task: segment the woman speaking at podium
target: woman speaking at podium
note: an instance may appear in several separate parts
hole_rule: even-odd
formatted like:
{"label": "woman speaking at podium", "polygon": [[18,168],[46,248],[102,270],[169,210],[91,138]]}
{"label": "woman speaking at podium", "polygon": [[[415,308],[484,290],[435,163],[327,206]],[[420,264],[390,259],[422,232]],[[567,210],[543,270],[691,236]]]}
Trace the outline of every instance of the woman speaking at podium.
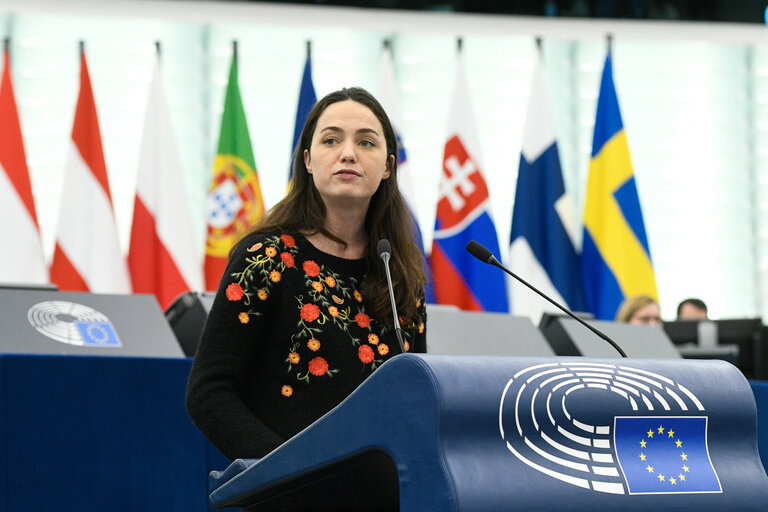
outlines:
{"label": "woman speaking at podium", "polygon": [[328,94],[313,107],[304,126],[294,157],[294,170],[288,194],[233,248],[199,344],[188,383],[186,402],[189,415],[204,434],[229,458],[261,458],[337,405],[385,361],[401,351],[395,328],[384,265],[375,248],[381,239],[390,240],[392,285],[406,352],[426,352],[425,274],[422,253],[414,242],[414,222],[397,187],[397,138],[384,110],[374,97],[361,88],[348,88]]}

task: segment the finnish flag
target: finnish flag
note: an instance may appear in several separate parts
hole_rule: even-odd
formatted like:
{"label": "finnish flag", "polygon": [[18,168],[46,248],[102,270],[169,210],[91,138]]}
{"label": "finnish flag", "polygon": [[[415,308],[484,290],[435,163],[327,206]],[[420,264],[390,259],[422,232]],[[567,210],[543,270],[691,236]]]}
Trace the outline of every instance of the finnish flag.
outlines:
{"label": "finnish flag", "polygon": [[[585,306],[574,233],[578,232],[573,207],[566,193],[559,159],[554,118],[549,98],[549,90],[539,55],[534,71],[521,154],[513,212],[510,240],[510,265],[512,270],[557,301],[573,310],[583,311]],[[544,311],[559,311],[521,284],[509,278],[509,289],[512,315],[529,316],[536,324]]]}

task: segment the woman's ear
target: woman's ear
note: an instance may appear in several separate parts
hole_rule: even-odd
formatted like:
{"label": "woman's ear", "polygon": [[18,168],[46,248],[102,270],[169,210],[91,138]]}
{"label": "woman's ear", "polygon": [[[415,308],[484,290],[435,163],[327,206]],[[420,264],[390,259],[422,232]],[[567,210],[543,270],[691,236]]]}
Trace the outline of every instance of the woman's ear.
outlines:
{"label": "woman's ear", "polygon": [[395,162],[395,155],[391,153],[388,157],[386,164],[385,169],[383,176],[383,179],[387,179],[390,177],[392,169],[394,168]]}
{"label": "woman's ear", "polygon": [[307,171],[310,175],[312,173],[311,169],[310,160],[310,154],[308,149],[305,149],[303,154],[305,166],[307,170]]}

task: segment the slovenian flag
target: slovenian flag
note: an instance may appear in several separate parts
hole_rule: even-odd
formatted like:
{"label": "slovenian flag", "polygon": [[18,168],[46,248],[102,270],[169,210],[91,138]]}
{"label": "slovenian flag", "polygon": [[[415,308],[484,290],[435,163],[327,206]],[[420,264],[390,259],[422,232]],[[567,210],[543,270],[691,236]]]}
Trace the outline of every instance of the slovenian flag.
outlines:
{"label": "slovenian flag", "polygon": [[481,169],[479,154],[479,147],[471,111],[467,81],[462,56],[459,52],[455,85],[449,120],[449,130],[444,152],[443,168],[438,199],[434,238],[430,259],[435,280],[436,303],[455,305],[464,310],[508,312],[508,304],[504,274],[499,269],[478,260],[466,251],[465,246],[473,239],[495,254],[500,254],[496,230],[489,211],[489,194]]}
{"label": "slovenian flag", "polygon": [[[572,204],[566,192],[560,164],[553,111],[551,106],[548,85],[540,57],[534,71],[517,181],[510,239],[510,267],[533,285],[568,308],[583,311],[585,306],[577,253],[572,235],[576,232],[576,221]],[[521,284],[509,278],[511,310],[514,315],[528,316],[537,322],[543,311],[557,311],[550,304],[537,296]]]}
{"label": "slovenian flag", "polygon": [[646,234],[626,137],[613,80],[610,52],[605,61],[598,102],[584,213],[584,231],[581,264],[581,268],[588,310],[599,319],[613,320],[620,304],[625,298],[643,294],[658,299],[648,240]]}
{"label": "slovenian flag", "polygon": [[[417,244],[424,254],[423,237],[417,221],[415,206],[415,194],[413,188],[410,170],[401,131],[402,121],[397,92],[392,55],[390,45],[386,44],[382,59],[379,79],[378,98],[389,118],[396,133],[398,149],[397,162],[397,178],[400,191],[404,198],[414,220],[414,237]],[[428,277],[426,293],[426,299],[428,303],[434,303],[435,299],[432,275],[426,254],[425,255],[426,269]]]}

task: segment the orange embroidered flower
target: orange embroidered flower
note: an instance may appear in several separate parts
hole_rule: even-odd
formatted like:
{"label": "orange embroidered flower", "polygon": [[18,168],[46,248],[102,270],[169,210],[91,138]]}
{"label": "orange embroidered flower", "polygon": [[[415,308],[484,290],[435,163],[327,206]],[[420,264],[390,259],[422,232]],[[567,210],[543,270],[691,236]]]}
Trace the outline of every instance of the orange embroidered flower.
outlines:
{"label": "orange embroidered flower", "polygon": [[300,357],[298,353],[294,352],[290,352],[288,356],[288,361],[292,364],[296,364],[300,361]]}
{"label": "orange embroidered flower", "polygon": [[260,300],[266,300],[268,297],[268,293],[266,289],[262,288],[257,291],[257,295]]}
{"label": "orange embroidered flower", "polygon": [[329,313],[334,317],[337,317],[339,313],[337,308],[334,306],[330,306],[328,309]]}
{"label": "orange embroidered flower", "polygon": [[247,324],[249,321],[249,317],[248,313],[244,312],[241,312],[238,316],[239,321],[243,324]]}
{"label": "orange embroidered flower", "polygon": [[417,308],[421,307],[421,301],[422,300],[418,299],[416,305]]}
{"label": "orange embroidered flower", "polygon": [[319,275],[320,271],[320,268],[318,264],[311,260],[308,260],[303,263],[302,267],[306,274],[311,277],[315,277]]}
{"label": "orange embroidered flower", "polygon": [[355,317],[355,321],[359,327],[364,328],[368,327],[370,324],[370,317],[366,314],[362,313],[358,313]]}
{"label": "orange embroidered flower", "polygon": [[271,281],[276,283],[280,281],[281,279],[281,274],[278,270],[273,270],[269,275],[269,277]]}
{"label": "orange embroidered flower", "polygon": [[367,345],[363,345],[358,348],[358,356],[361,361],[365,364],[372,362],[374,359],[374,353],[371,347]]}
{"label": "orange embroidered flower", "polygon": [[423,333],[425,328],[425,325],[422,321],[419,325],[418,330],[419,333]]}
{"label": "orange embroidered flower", "polygon": [[320,346],[321,346],[320,341],[314,338],[312,338],[307,342],[307,346],[310,350],[314,352],[318,350],[319,350]]}
{"label": "orange embroidered flower", "polygon": [[314,281],[311,283],[313,288],[314,289],[318,292],[322,292],[323,288],[324,288],[321,282],[319,281]]}
{"label": "orange embroidered flower", "polygon": [[315,320],[319,317],[320,311],[319,307],[314,304],[305,304],[301,309],[300,316],[304,321],[311,322]]}
{"label": "orange embroidered flower", "polygon": [[294,258],[291,254],[287,252],[284,252],[280,254],[280,256],[282,261],[285,265],[286,267],[290,268],[294,267],[295,263]]}
{"label": "orange embroidered flower", "polygon": [[293,388],[289,385],[286,385],[282,386],[281,394],[286,397],[290,397],[293,393]]}
{"label": "orange embroidered flower", "polygon": [[353,293],[354,297],[358,302],[362,302],[363,298],[362,295],[359,291],[355,290]]}
{"label": "orange embroidered flower", "polygon": [[332,288],[336,286],[336,280],[332,277],[331,276],[327,276],[325,279],[325,283],[326,283],[328,287]]}
{"label": "orange embroidered flower", "polygon": [[372,333],[368,335],[368,343],[369,343],[373,345],[377,345],[379,342],[379,337],[375,334]]}
{"label": "orange embroidered flower", "polygon": [[236,283],[231,283],[226,290],[226,297],[231,301],[236,301],[240,300],[243,296],[244,292],[240,284]]}
{"label": "orange embroidered flower", "polygon": [[248,248],[247,249],[248,252],[254,252],[258,250],[262,247],[263,244],[261,243],[257,243]]}
{"label": "orange embroidered flower", "polygon": [[389,349],[388,345],[381,343],[383,344],[378,345],[377,349],[379,354],[383,356],[389,353]]}
{"label": "orange embroidered flower", "polygon": [[292,248],[295,246],[295,242],[294,238],[290,235],[286,234],[282,234],[280,237],[281,240],[287,247]]}
{"label": "orange embroidered flower", "polygon": [[406,339],[404,342],[404,347],[406,351],[406,352],[410,351],[410,345],[408,341]]}
{"label": "orange embroidered flower", "polygon": [[321,357],[316,357],[309,362],[308,367],[310,373],[316,376],[321,376],[327,373],[329,368],[326,360]]}
{"label": "orange embroidered flower", "polygon": [[337,304],[341,304],[344,302],[343,299],[335,295],[332,295],[332,300]]}
{"label": "orange embroidered flower", "polygon": [[265,250],[265,254],[269,257],[271,258],[273,257],[277,254],[277,250],[273,247],[269,247]]}

